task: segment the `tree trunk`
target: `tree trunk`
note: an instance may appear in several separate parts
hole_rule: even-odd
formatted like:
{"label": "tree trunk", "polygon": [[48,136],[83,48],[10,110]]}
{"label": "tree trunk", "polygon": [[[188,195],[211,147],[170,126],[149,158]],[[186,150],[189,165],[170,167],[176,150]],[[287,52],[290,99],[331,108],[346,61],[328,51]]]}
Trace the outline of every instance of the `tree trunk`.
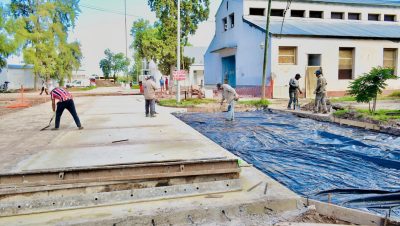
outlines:
{"label": "tree trunk", "polygon": [[37,84],[38,78],[38,74],[36,73],[34,73],[34,90],[37,91],[38,89]]}
{"label": "tree trunk", "polygon": [[375,114],[377,102],[377,98],[376,96],[373,100],[373,111]]}
{"label": "tree trunk", "polygon": [[116,76],[115,72],[113,76],[114,82],[115,85],[116,83]]}

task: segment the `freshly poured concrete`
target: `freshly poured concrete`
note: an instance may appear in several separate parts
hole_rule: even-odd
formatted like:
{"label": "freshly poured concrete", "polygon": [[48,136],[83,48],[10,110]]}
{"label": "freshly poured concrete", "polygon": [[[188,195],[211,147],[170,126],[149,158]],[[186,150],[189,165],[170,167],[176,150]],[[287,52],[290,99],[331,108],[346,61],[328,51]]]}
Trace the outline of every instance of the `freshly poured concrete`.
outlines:
{"label": "freshly poured concrete", "polygon": [[[7,116],[8,120],[0,119],[6,124],[12,122],[15,129],[1,137],[0,141],[5,143],[0,147],[9,161],[18,164],[6,164],[0,161],[2,172],[29,170],[49,168],[119,164],[137,162],[199,159],[210,158],[236,158],[235,156],[211,141],[170,114],[170,109],[157,107],[159,114],[157,118],[145,118],[143,111],[143,97],[125,96],[114,96],[112,97],[94,97],[76,98],[77,108],[85,130],[78,131],[67,111],[63,116],[61,130],[39,132],[40,128],[47,123],[46,116],[51,115],[48,104],[24,110],[13,116]],[[106,206],[0,218],[0,225],[142,225],[186,225],[190,224],[223,225],[269,225],[278,212],[295,210],[302,207],[301,198],[280,184],[249,165],[241,166],[242,171],[240,175],[243,190],[210,196],[200,196],[136,203]],[[250,217],[257,213],[262,216],[253,222]],[[19,122],[9,120],[20,116]],[[113,143],[113,141],[127,140],[126,142]],[[262,218],[266,222],[259,222]]]}
{"label": "freshly poured concrete", "polygon": [[[97,97],[92,100],[89,105],[84,106],[80,118],[85,129],[80,131],[75,128],[73,121],[67,117],[63,117],[63,122],[68,122],[68,127],[64,126],[58,131],[52,131],[54,138],[46,146],[33,155],[17,164],[12,171],[32,170],[52,168],[77,167],[130,163],[161,161],[218,158],[233,158],[234,156],[204,137],[169,113],[169,109],[161,108],[156,108],[160,114],[155,118],[146,118],[144,114],[144,103],[142,97],[125,96],[117,97]],[[65,115],[69,114],[66,110]]]}

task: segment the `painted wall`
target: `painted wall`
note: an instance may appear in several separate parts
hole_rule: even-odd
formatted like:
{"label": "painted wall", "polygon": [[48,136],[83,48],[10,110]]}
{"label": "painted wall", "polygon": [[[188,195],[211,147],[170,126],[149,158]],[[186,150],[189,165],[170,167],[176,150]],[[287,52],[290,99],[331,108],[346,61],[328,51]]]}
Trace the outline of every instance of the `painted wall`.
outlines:
{"label": "painted wall", "polygon": [[[0,84],[2,84],[6,81],[11,82],[7,85],[9,89],[20,89],[22,84],[25,88],[30,89],[34,88],[34,77],[32,69],[15,69],[7,68],[9,69],[4,68],[0,74]],[[41,83],[42,84],[40,79],[38,79],[37,83],[37,87],[41,87]]]}
{"label": "painted wall", "polygon": [[[272,73],[275,80],[274,97],[281,98],[285,98],[289,95],[287,94],[288,86],[288,82],[296,73],[305,74],[308,61],[308,54],[321,54],[321,65],[328,83],[328,91],[346,91],[351,80],[338,80],[339,47],[350,47],[355,48],[354,53],[353,75],[356,77],[363,74],[369,72],[372,67],[383,66],[383,48],[400,48],[400,43],[396,43],[391,41],[373,40],[336,39],[297,37],[281,37],[283,38],[274,37],[272,51]],[[279,65],[278,61],[279,55],[279,46],[297,46],[297,65]],[[400,80],[391,80],[388,89],[400,89]],[[399,72],[400,59],[398,56],[397,63],[398,68],[396,72]],[[302,79],[301,86],[304,90],[305,79]]]}
{"label": "painted wall", "polygon": [[[215,36],[205,55],[205,85],[213,85],[222,82],[223,78],[222,71],[222,58],[225,57],[235,55],[236,57],[236,84],[238,87],[255,86],[260,86],[262,78],[262,70],[264,50],[264,32],[243,22],[243,10],[242,1],[224,0],[221,5],[216,17],[216,29]],[[223,31],[223,18],[229,18],[230,13],[235,13],[235,27],[231,28],[229,22],[227,31]],[[226,47],[234,47],[237,46],[237,48],[218,52],[219,53],[211,53],[211,51],[220,49]],[[227,10],[226,5],[229,1],[229,9]]]}

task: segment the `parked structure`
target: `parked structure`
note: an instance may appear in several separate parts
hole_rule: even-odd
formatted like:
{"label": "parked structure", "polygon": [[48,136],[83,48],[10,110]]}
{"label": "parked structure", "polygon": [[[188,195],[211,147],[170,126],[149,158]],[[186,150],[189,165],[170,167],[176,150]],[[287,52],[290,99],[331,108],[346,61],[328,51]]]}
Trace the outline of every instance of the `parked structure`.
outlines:
{"label": "parked structure", "polygon": [[[274,0],[272,4],[270,41],[267,81],[268,87],[266,91],[268,97],[283,98],[288,98],[288,81],[294,74],[299,73],[303,75],[304,79],[300,86],[307,97],[312,97],[316,83],[315,70],[321,69],[326,77],[327,83],[328,96],[340,96],[344,95],[350,81],[360,75],[367,72],[374,66],[386,66],[395,68],[398,74],[400,61],[398,54],[398,50],[400,46],[400,0],[303,0],[293,1],[283,20],[287,4],[287,0]],[[205,85],[213,85],[223,81],[234,87],[240,95],[260,96],[265,34],[267,0],[223,0],[216,15],[216,29],[214,38],[205,55]],[[389,90],[400,89],[400,81],[389,81]]]}

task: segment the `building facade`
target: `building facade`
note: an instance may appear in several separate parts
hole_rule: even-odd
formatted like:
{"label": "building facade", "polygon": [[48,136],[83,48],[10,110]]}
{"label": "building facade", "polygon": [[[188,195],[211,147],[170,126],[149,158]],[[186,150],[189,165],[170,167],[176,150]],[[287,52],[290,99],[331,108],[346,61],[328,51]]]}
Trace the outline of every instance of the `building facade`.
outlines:
{"label": "building facade", "polygon": [[187,78],[185,82],[189,86],[199,87],[203,87],[204,85],[204,55],[206,51],[206,47],[192,47],[186,46],[188,47],[184,47],[184,56],[194,60],[189,69]]}
{"label": "building facade", "polygon": [[[33,66],[31,65],[24,65],[10,64],[3,68],[0,74],[0,84],[2,84],[7,81],[8,83],[9,81],[8,88],[9,89],[13,90],[20,89],[22,85],[24,88],[28,89],[32,89],[34,88],[34,84],[35,78],[33,71]],[[43,80],[39,79],[37,81],[37,87],[41,87],[42,81]]]}
{"label": "building facade", "polygon": [[[358,76],[368,72],[373,67],[380,66],[393,67],[398,75],[400,60],[397,53],[400,46],[400,1],[370,0],[305,0],[293,1],[290,6],[287,1],[274,0],[272,4],[267,69],[267,96],[277,98],[286,98],[288,94],[288,81],[297,73],[302,74],[301,87],[307,97],[312,97],[316,81],[314,71],[321,68],[328,82],[328,96],[340,96],[344,95],[350,82]],[[205,85],[213,85],[220,82],[228,83],[236,88],[241,95],[259,96],[263,70],[264,48],[267,0],[223,0],[216,15],[216,29],[214,38],[205,55]],[[400,80],[389,81],[388,90],[400,89]]]}

